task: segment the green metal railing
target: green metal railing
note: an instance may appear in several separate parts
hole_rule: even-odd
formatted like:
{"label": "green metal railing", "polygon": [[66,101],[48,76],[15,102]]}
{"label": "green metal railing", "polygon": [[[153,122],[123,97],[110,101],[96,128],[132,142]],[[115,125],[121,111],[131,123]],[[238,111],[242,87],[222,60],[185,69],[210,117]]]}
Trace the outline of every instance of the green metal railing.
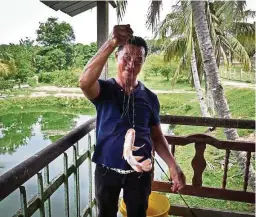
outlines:
{"label": "green metal railing", "polygon": [[[21,209],[13,216],[18,217],[31,217],[38,209],[40,213],[40,217],[52,217],[51,206],[51,197],[62,184],[64,185],[65,217],[73,216],[80,217],[92,216],[93,210],[96,204],[96,201],[92,193],[92,168],[91,155],[95,148],[95,144],[92,144],[92,136],[95,136],[95,117],[68,134],[56,142],[50,145],[30,158],[23,162],[0,177],[0,201],[5,198],[14,191],[19,188],[20,192],[20,197]],[[80,197],[79,174],[79,168],[88,158],[88,169],[89,195],[89,203],[80,214]],[[49,177],[49,165],[53,160],[62,155],[63,158],[64,171],[51,180]],[[31,200],[27,201],[27,195],[25,186],[22,185],[36,174],[37,176],[38,193]],[[74,178],[74,209],[70,211],[69,184],[69,177],[73,174]],[[88,137],[88,149],[79,156],[79,140],[87,135]],[[73,156],[73,163],[68,167],[68,156],[66,152],[64,152],[70,148],[72,148]]]}

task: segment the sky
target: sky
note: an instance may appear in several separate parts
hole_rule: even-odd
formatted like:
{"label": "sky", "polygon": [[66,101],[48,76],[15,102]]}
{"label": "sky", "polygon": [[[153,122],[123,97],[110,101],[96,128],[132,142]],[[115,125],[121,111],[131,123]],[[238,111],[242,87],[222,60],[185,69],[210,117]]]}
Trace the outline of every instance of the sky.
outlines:
{"label": "sky", "polygon": [[[34,40],[36,39],[36,31],[39,26],[39,22],[45,22],[48,17],[57,17],[61,21],[67,22],[73,27],[76,38],[75,42],[78,43],[88,44],[92,42],[96,42],[97,33],[96,12],[96,7],[90,10],[82,13],[74,17],[72,17],[60,11],[56,11],[43,4],[38,0],[0,0],[1,4],[0,11],[0,44],[18,43],[21,38],[29,37]],[[151,30],[146,29],[145,25],[148,6],[150,2],[149,0],[128,0],[128,5],[125,17],[120,24],[130,24],[135,36],[136,35],[143,37],[151,38],[152,34]],[[111,31],[113,27],[117,22],[116,11],[109,5],[109,30]],[[163,19],[170,9],[171,5],[175,3],[175,0],[163,0],[163,8],[161,11],[161,19]],[[252,10],[256,10],[256,4],[255,0],[247,0],[247,7]]]}

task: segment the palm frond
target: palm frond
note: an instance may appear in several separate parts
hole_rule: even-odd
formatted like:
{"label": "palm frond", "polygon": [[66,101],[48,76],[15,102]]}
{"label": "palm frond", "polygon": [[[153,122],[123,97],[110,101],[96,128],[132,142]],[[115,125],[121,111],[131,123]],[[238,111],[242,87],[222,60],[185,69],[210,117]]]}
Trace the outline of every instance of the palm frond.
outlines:
{"label": "palm frond", "polygon": [[226,39],[228,38],[222,35],[219,36],[221,42],[221,46],[226,50],[228,50],[232,52],[234,52],[232,47],[228,39]]}
{"label": "palm frond", "polygon": [[245,13],[244,14],[246,6],[246,1],[234,1],[234,14],[237,15],[241,15],[239,16],[244,17]]}
{"label": "palm frond", "polygon": [[151,0],[151,2],[148,9],[147,17],[146,26],[149,30],[151,27],[153,32],[155,28],[156,27],[158,22],[160,19],[160,11],[162,4],[162,0],[158,0],[158,1]]}
{"label": "palm frond", "polygon": [[8,64],[6,64],[2,62],[0,62],[0,77],[4,77],[8,75],[10,70],[9,71],[9,67]]}
{"label": "palm frond", "polygon": [[235,37],[232,36],[227,38],[230,44],[231,45],[235,55],[238,59],[244,66],[244,69],[247,71],[251,71],[251,63],[250,58],[248,54],[243,46]]}
{"label": "palm frond", "polygon": [[229,32],[233,34],[234,35],[243,35],[247,37],[251,37],[255,38],[255,24],[244,22],[233,22],[229,29]]}
{"label": "palm frond", "polygon": [[186,51],[187,47],[187,41],[186,37],[180,37],[176,39],[169,39],[165,40],[164,45],[163,43],[164,58],[165,61],[170,61],[170,60],[183,57]]}
{"label": "palm frond", "polygon": [[234,21],[242,20],[245,15],[244,13],[246,5],[246,1],[222,1],[221,3],[217,4],[216,5],[216,11],[215,15],[221,19],[225,24],[225,25],[229,25]]}
{"label": "palm frond", "polygon": [[159,36],[159,37],[163,38],[170,37],[178,37],[184,34],[186,28],[186,24],[184,20],[184,16],[181,14],[176,13],[175,16],[172,12],[171,14],[168,14],[165,19],[161,22],[155,31],[155,37]]}
{"label": "palm frond", "polygon": [[117,18],[119,24],[125,14],[127,5],[127,0],[117,0],[116,3],[117,7],[116,8]]}
{"label": "palm frond", "polygon": [[0,76],[3,77],[7,76],[12,73],[15,73],[16,71],[16,67],[14,63],[14,62],[1,59],[0,60]]}
{"label": "palm frond", "polygon": [[178,65],[176,69],[172,79],[171,82],[171,86],[173,89],[175,85],[181,72],[182,67],[186,66],[187,64],[187,60],[188,60],[186,56],[183,56],[182,59],[181,57]]}
{"label": "palm frond", "polygon": [[187,26],[190,25],[190,19],[189,19],[191,12],[192,14],[191,9],[189,4],[187,2],[186,5],[183,1],[178,5],[176,5],[174,10],[170,13],[166,15],[165,19],[155,28],[155,37],[159,36],[160,37],[165,38],[167,37],[176,38],[187,34]]}
{"label": "palm frond", "polygon": [[256,16],[256,11],[249,10],[245,10],[247,11],[244,11],[244,18],[243,16],[244,20],[247,20],[249,18],[255,18]]}
{"label": "palm frond", "polygon": [[208,3],[207,1],[206,8],[206,16],[209,30],[211,39],[213,43],[213,47],[215,50],[216,40],[217,40],[214,22],[217,18],[218,17],[214,18],[213,14],[214,12],[214,8],[212,3]]}
{"label": "palm frond", "polygon": [[223,58],[224,64],[225,69],[228,70],[229,66],[229,62],[226,54],[222,46],[220,44],[220,51]]}

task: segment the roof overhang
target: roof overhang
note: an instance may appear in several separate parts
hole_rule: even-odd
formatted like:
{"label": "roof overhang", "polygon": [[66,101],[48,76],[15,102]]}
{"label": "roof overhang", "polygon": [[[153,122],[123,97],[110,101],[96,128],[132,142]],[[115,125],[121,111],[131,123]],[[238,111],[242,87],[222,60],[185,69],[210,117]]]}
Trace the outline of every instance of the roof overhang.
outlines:
{"label": "roof overhang", "polygon": [[[59,11],[59,10],[67,14],[72,17],[77,15],[81,13],[91,9],[97,6],[97,1],[48,1],[40,0],[42,3],[55,10],[55,11]],[[116,8],[116,4],[115,1],[107,1],[113,6],[111,7]]]}

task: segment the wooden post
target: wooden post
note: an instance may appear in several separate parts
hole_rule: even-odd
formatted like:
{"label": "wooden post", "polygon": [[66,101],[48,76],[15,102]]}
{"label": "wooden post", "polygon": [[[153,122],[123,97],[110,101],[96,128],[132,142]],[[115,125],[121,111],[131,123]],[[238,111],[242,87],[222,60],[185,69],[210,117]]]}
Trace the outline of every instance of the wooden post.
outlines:
{"label": "wooden post", "polygon": [[[109,31],[108,27],[109,23],[109,16],[108,11],[109,13],[108,6],[108,1],[97,1],[97,45],[98,49],[101,47],[108,38]],[[106,80],[108,77],[108,63],[106,63],[102,71],[100,78]]]}

